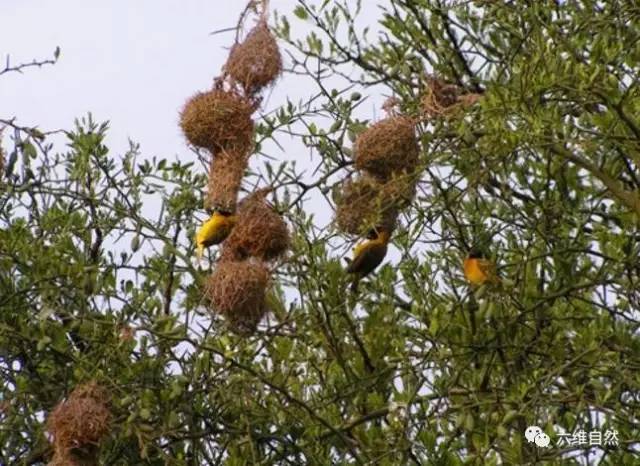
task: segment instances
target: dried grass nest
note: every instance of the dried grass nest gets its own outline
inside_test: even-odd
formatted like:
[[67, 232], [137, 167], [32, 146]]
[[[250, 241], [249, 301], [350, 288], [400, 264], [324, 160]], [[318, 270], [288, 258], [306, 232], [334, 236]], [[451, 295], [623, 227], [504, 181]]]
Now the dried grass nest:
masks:
[[104, 388], [93, 381], [76, 387], [66, 399], [58, 403], [47, 419], [47, 430], [50, 432], [56, 453], [59, 457], [64, 456], [76, 450], [98, 445], [103, 438], [109, 431], [111, 419], [111, 413], [109, 407], [109, 396]]
[[266, 312], [266, 291], [269, 281], [270, 274], [266, 264], [262, 261], [253, 258], [244, 261], [220, 260], [205, 284], [204, 294], [210, 305], [213, 312], [223, 315], [233, 330], [242, 333], [253, 333]]
[[207, 149], [214, 153], [224, 151], [244, 154], [249, 153], [253, 143], [254, 124], [251, 118], [254, 109], [251, 102], [238, 94], [234, 92], [221, 89], [214, 89], [210, 91], [197, 93], [188, 100], [181, 113], [180, 125], [187, 140], [194, 146]]
[[210, 161], [210, 166], [206, 197], [205, 200], [205, 208], [212, 210], [217, 210], [231, 213], [235, 212], [238, 196], [241, 186], [243, 177], [248, 166], [248, 158], [246, 155], [226, 152], [222, 152]]
[[282, 58], [275, 38], [271, 32], [265, 19], [261, 19], [258, 23], [248, 34], [244, 41], [234, 45], [230, 52], [227, 62], [224, 69], [230, 78], [241, 85], [247, 95], [252, 95], [276, 80], [282, 71]]
[[94, 446], [86, 446], [88, 447], [77, 448], [62, 452], [56, 451], [48, 466], [98, 466], [98, 449]]
[[265, 197], [270, 189], [258, 191], [244, 199], [238, 206], [238, 220], [232, 231], [225, 241], [223, 247], [223, 256], [239, 260], [254, 257], [267, 261], [281, 257], [290, 246], [290, 237], [288, 229], [281, 215], [277, 212], [266, 202]]
[[469, 93], [464, 92], [460, 86], [453, 84], [448, 84], [442, 80], [434, 77], [427, 78], [427, 85], [421, 100], [421, 108], [423, 113], [428, 117], [448, 116], [454, 114], [459, 110], [469, 107], [479, 100], [481, 94]]
[[355, 167], [384, 180], [389, 178], [393, 172], [410, 171], [416, 167], [419, 159], [419, 148], [415, 130], [415, 123], [411, 118], [400, 115], [394, 115], [377, 122], [358, 135], [355, 142], [354, 151]]
[[417, 176], [413, 173], [409, 174], [403, 172], [391, 176], [390, 180], [384, 183], [369, 175], [364, 174], [357, 178], [344, 180], [336, 200], [336, 221], [338, 229], [347, 234], [356, 235], [361, 235], [373, 228], [380, 228], [391, 232], [395, 229], [399, 212], [411, 204], [415, 196]]

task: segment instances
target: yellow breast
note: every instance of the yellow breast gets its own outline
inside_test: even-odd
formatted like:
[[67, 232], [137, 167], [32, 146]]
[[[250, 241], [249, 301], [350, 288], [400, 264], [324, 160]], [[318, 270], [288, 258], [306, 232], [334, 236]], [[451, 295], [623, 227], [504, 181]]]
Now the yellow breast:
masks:
[[229, 234], [234, 224], [234, 218], [214, 214], [201, 228], [197, 233], [196, 240], [199, 245], [209, 246], [221, 243]]
[[464, 275], [468, 281], [475, 285], [480, 285], [487, 281], [488, 277], [482, 268], [478, 259], [473, 258], [466, 258], [464, 261]]

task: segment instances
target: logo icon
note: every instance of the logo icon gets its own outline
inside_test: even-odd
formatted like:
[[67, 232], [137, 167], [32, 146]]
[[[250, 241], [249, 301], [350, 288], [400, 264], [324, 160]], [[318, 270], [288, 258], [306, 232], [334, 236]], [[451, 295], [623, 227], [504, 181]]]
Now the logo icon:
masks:
[[550, 437], [538, 426], [533, 425], [528, 427], [525, 431], [525, 437], [529, 443], [535, 443], [539, 447], [548, 447], [550, 443]]

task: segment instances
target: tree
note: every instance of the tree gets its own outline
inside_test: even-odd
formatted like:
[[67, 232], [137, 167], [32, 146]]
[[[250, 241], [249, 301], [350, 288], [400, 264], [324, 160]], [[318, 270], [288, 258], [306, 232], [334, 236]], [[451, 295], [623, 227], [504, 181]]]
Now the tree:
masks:
[[[286, 215], [294, 235], [290, 255], [279, 265], [269, 301], [271, 313], [254, 335], [235, 335], [203, 306], [201, 285], [209, 272], [193, 266], [193, 239], [206, 176], [202, 166], [142, 158], [134, 144], [124, 157], [112, 157], [102, 142], [108, 126], [86, 118], [68, 133], [69, 151], [55, 155], [38, 133], [17, 138], [0, 189], [0, 367], [4, 381], [0, 457], [2, 464], [38, 464], [49, 460], [43, 418], [74, 386], [95, 379], [111, 391], [112, 430], [99, 452], [103, 464], [534, 464], [633, 464], [638, 452], [640, 230], [638, 39], [638, 9], [630, 2], [566, 2], [562, 4], [393, 0], [383, 3], [379, 34], [372, 40], [357, 20], [369, 3], [300, 0], [293, 16], [310, 31], [304, 38], [292, 38], [289, 19], [277, 17], [277, 31], [289, 49], [294, 71], [313, 78], [317, 91], [307, 102], [289, 103], [257, 125], [257, 143], [292, 135], [313, 149], [317, 166], [311, 177], [292, 164], [261, 164], [256, 183], [274, 186], [277, 208]], [[393, 95], [395, 110], [416, 119], [420, 143], [419, 180], [416, 199], [404, 211], [393, 235], [394, 255], [351, 296], [340, 258], [346, 236], [314, 223], [308, 202], [332, 206], [338, 186], [353, 172], [352, 141], [370, 124], [355, 117], [364, 96]], [[502, 286], [473, 288], [462, 278], [461, 263], [471, 246], [488, 247], [502, 278]], [[617, 431], [619, 445], [557, 444], [558, 432]], [[526, 427], [538, 425], [552, 438], [551, 448], [538, 447], [524, 438]]]

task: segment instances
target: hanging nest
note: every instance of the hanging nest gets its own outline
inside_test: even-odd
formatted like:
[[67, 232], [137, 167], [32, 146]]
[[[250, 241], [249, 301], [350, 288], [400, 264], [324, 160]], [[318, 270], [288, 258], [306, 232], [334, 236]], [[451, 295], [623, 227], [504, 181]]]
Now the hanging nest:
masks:
[[98, 448], [94, 446], [86, 446], [88, 447], [76, 448], [63, 451], [56, 451], [48, 466], [98, 466]]
[[180, 124], [186, 138], [192, 145], [207, 149], [214, 153], [225, 151], [245, 154], [249, 152], [253, 143], [253, 134], [254, 126], [251, 116], [254, 110], [251, 102], [235, 93], [219, 89], [215, 89], [207, 92], [199, 92], [188, 100], [181, 114], [181, 120]]
[[417, 190], [417, 183], [419, 179], [419, 173], [415, 172], [401, 172], [392, 174], [389, 180], [382, 185], [380, 193], [380, 197], [382, 204], [387, 203], [397, 210], [402, 210], [410, 206], [415, 198]]
[[419, 157], [419, 149], [415, 131], [415, 125], [413, 120], [404, 116], [391, 116], [376, 123], [357, 136], [354, 148], [356, 168], [367, 172], [382, 180], [388, 179], [393, 172], [413, 170], [417, 165]]
[[408, 198], [413, 190], [406, 187], [402, 189], [401, 184], [407, 181], [404, 177], [399, 177], [389, 185], [380, 182], [370, 175], [363, 175], [356, 179], [348, 179], [344, 181], [336, 200], [336, 222], [339, 229], [346, 234], [361, 235], [376, 227], [390, 231], [394, 231], [399, 211], [403, 204], [400, 200]]
[[51, 433], [55, 450], [60, 455], [64, 455], [76, 449], [98, 445], [100, 441], [109, 431], [111, 416], [108, 406], [109, 398], [106, 391], [95, 382], [89, 382], [74, 389], [67, 399], [62, 401], [54, 408], [47, 421], [47, 430]]
[[249, 257], [256, 257], [266, 261], [275, 259], [283, 255], [289, 247], [290, 241], [289, 233], [286, 224], [281, 216], [266, 202], [265, 195], [272, 190], [268, 189], [258, 191], [244, 199], [240, 204], [238, 210], [238, 222], [224, 243], [223, 252], [223, 257], [229, 257], [239, 261]]
[[269, 272], [264, 262], [253, 259], [242, 261], [220, 260], [215, 269], [206, 282], [204, 291], [205, 297], [209, 302], [213, 312], [223, 315], [233, 330], [242, 333], [253, 333], [266, 312], [266, 306], [265, 299], [267, 286], [269, 282]]
[[270, 30], [264, 17], [249, 33], [243, 42], [235, 44], [231, 50], [224, 69], [232, 81], [239, 83], [247, 95], [253, 95], [274, 81], [282, 73], [282, 58], [276, 40]]
[[205, 208], [212, 210], [217, 210], [231, 213], [235, 212], [238, 194], [240, 189], [243, 177], [248, 165], [248, 158], [246, 155], [226, 152], [223, 152], [211, 160], [209, 174], [207, 192], [205, 200]]
[[421, 107], [424, 114], [428, 117], [450, 116], [460, 110], [468, 107], [474, 104], [480, 98], [480, 94], [469, 93], [465, 93], [462, 88], [454, 84], [447, 84], [444, 81], [434, 77], [427, 78], [427, 86], [421, 101]]

